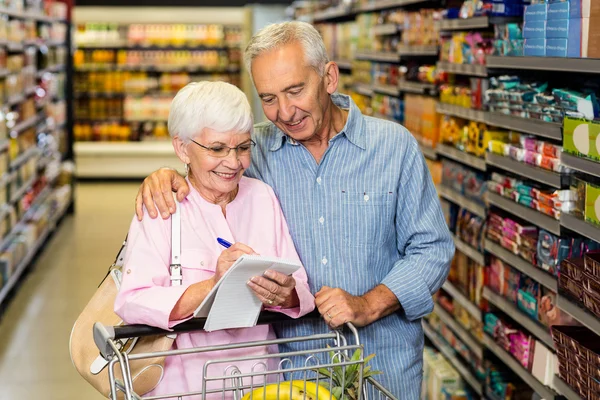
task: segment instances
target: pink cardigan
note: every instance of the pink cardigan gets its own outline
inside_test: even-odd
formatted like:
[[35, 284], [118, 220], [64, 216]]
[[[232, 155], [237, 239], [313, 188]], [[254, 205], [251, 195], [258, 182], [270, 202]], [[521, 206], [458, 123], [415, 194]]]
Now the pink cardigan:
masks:
[[[190, 184], [191, 192], [179, 206], [181, 210], [181, 259], [183, 278], [183, 286], [169, 287], [170, 241], [170, 220], [152, 219], [146, 213], [141, 223], [134, 217], [130, 227], [123, 271], [123, 282], [115, 303], [115, 312], [128, 324], [143, 324], [169, 329], [182, 321], [169, 321], [169, 315], [180, 297], [191, 284], [208, 279], [214, 275], [217, 259], [224, 248], [215, 241], [218, 236], [231, 242], [241, 242], [248, 245], [261, 255], [278, 257], [295, 260], [299, 259], [278, 201], [270, 186], [252, 178], [242, 177], [236, 198], [226, 206], [227, 218], [223, 215], [220, 206], [207, 202]], [[149, 395], [158, 395], [202, 390], [203, 367], [206, 361], [221, 358], [272, 353], [277, 351], [276, 346], [272, 348], [264, 347], [171, 357], [167, 358], [163, 379]], [[204, 331], [178, 335], [173, 347], [178, 349], [271, 339], [276, 338], [270, 326], [257, 326], [252, 328], [224, 330], [209, 333]], [[301, 269], [294, 274], [300, 306], [293, 309], [278, 309], [277, 311], [296, 318], [314, 310], [314, 299], [309, 289], [305, 270]], [[227, 365], [210, 365], [209, 376], [222, 376]], [[246, 361], [236, 365], [243, 372], [250, 372], [256, 361]], [[221, 388], [223, 383], [214, 381], [208, 388]], [[276, 359], [268, 368], [276, 368]], [[185, 399], [201, 398], [194, 396]]]

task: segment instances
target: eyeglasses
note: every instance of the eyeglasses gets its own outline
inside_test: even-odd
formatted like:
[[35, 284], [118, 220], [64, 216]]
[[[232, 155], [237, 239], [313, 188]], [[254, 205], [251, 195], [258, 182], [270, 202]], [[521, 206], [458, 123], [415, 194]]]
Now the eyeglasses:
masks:
[[252, 140], [239, 145], [233, 148], [226, 146], [207, 147], [197, 142], [192, 139], [190, 139], [192, 142], [206, 150], [210, 156], [217, 158], [224, 158], [228, 156], [231, 150], [236, 151], [238, 157], [242, 156], [246, 156], [250, 155], [252, 147], [257, 144]]

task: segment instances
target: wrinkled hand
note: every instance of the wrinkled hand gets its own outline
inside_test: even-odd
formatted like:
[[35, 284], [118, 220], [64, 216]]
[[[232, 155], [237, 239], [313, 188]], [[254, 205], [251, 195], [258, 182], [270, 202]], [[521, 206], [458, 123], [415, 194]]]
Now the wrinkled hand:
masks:
[[221, 278], [237, 260], [241, 256], [246, 254], [251, 255], [255, 255], [257, 254], [253, 249], [246, 245], [242, 243], [237, 242], [230, 247], [222, 251], [217, 261], [217, 265], [216, 267], [215, 274], [212, 278], [214, 284], [216, 284]]
[[174, 212], [176, 208], [172, 193], [173, 191], [177, 191], [177, 199], [181, 202], [189, 194], [190, 190], [185, 179], [175, 170], [168, 168], [161, 168], [145, 178], [140, 188], [136, 197], [135, 210], [138, 220], [142, 220], [143, 214], [143, 206], [145, 206], [151, 218], [157, 218], [157, 207], [163, 219], [167, 219]]
[[295, 290], [296, 282], [293, 277], [276, 271], [269, 270], [262, 276], [257, 276], [250, 279], [248, 285], [265, 306], [270, 307], [293, 308], [299, 306], [299, 300]]
[[338, 288], [332, 288], [324, 286], [315, 296], [315, 304], [319, 312], [330, 327], [335, 329], [348, 322], [358, 327], [363, 327], [373, 322], [373, 313], [370, 309], [369, 303], [362, 296], [354, 296], [343, 290]]

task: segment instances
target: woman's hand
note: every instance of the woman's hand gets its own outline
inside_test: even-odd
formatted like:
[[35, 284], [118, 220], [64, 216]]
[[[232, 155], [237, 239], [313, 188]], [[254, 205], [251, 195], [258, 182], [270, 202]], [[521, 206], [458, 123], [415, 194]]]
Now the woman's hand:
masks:
[[161, 168], [150, 175], [146, 177], [140, 188], [136, 197], [136, 205], [135, 209], [138, 220], [142, 221], [143, 213], [143, 206], [145, 206], [151, 218], [156, 218], [157, 214], [157, 208], [163, 219], [167, 219], [171, 214], [175, 212], [176, 206], [172, 194], [173, 190], [177, 192], [177, 199], [181, 202], [189, 194], [190, 190], [185, 179], [175, 170], [168, 168]]
[[241, 256], [246, 254], [251, 255], [255, 255], [257, 254], [253, 249], [246, 245], [238, 242], [233, 244], [232, 246], [222, 251], [222, 252], [217, 261], [217, 264], [215, 274], [211, 279], [213, 280], [213, 284], [216, 284], [221, 278], [237, 260]]
[[294, 278], [279, 272], [267, 270], [264, 275], [251, 278], [248, 285], [265, 306], [271, 307], [294, 308], [299, 306], [299, 299], [295, 290], [296, 282]]

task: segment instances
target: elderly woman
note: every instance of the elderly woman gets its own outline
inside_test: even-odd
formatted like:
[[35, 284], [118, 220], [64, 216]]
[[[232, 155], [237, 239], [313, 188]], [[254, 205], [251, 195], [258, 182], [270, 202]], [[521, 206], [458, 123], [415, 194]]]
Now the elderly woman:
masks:
[[[239, 257], [245, 254], [255, 254], [299, 260], [277, 199], [271, 187], [257, 180], [242, 176], [251, 161], [253, 119], [250, 107], [244, 94], [235, 86], [221, 82], [199, 82], [187, 85], [174, 97], [169, 114], [168, 126], [176, 154], [188, 170], [187, 182], [191, 188], [190, 194], [179, 204], [181, 215], [181, 261], [183, 280], [182, 286], [169, 286], [170, 242], [171, 225], [169, 220], [145, 218], [141, 221], [134, 217], [129, 232], [129, 246], [125, 257], [123, 280], [115, 305], [115, 311], [128, 324], [140, 323], [168, 329], [189, 318], [221, 277]], [[290, 277], [274, 271], [251, 279], [247, 284], [267, 308], [295, 318], [314, 310], [314, 299], [309, 290], [305, 269], [300, 269]], [[203, 365], [207, 360], [242, 355], [263, 355], [273, 351], [264, 346], [240, 350], [167, 357], [162, 382], [149, 394], [161, 395], [202, 390]], [[178, 334], [174, 347], [181, 349], [271, 339], [276, 338], [270, 326], [256, 326], [252, 328]], [[242, 372], [250, 372], [255, 361], [236, 364]], [[218, 236], [235, 244], [225, 250], [217, 241]], [[224, 375], [225, 366], [219, 366], [220, 370], [212, 370], [212, 376]], [[213, 382], [213, 387], [220, 388], [223, 383]]]

